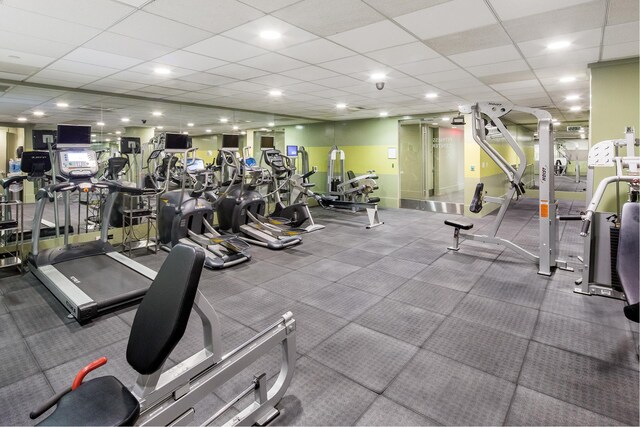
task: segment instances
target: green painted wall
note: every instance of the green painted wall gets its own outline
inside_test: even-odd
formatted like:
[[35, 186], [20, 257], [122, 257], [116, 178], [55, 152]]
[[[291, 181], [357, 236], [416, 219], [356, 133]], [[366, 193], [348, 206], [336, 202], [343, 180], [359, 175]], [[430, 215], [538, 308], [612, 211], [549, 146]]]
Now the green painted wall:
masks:
[[315, 191], [326, 192], [326, 184], [328, 161], [328, 153], [332, 145], [336, 145], [345, 152], [345, 170], [353, 170], [356, 175], [365, 173], [370, 170], [375, 170], [378, 177], [377, 183], [380, 189], [375, 191], [374, 195], [381, 198], [380, 205], [384, 207], [399, 207], [399, 186], [398, 159], [388, 159], [388, 148], [398, 148], [398, 118], [383, 118], [378, 119], [355, 120], [340, 122], [328, 122], [308, 124], [300, 126], [288, 126], [284, 128], [286, 145], [303, 145], [309, 153], [309, 167], [318, 167], [318, 172], [309, 179], [316, 184]]
[[[623, 60], [590, 64], [591, 76], [591, 94], [590, 141], [592, 145], [604, 140], [613, 139], [623, 139], [626, 126], [633, 126], [637, 137], [640, 130], [640, 89], [639, 58], [632, 58]], [[616, 212], [615, 186], [610, 186], [599, 207], [598, 211]], [[597, 168], [594, 175], [594, 190], [602, 179], [615, 174], [615, 170], [611, 168]], [[622, 195], [621, 199], [625, 200], [627, 185], [622, 183], [620, 187]], [[621, 155], [627, 150], [621, 150]]]

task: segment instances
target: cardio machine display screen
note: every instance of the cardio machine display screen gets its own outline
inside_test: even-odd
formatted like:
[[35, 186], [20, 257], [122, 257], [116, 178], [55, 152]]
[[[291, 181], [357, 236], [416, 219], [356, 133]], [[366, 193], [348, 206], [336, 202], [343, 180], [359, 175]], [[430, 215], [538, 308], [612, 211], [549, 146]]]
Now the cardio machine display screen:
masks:
[[287, 145], [286, 147], [287, 157], [297, 157], [298, 155], [298, 146], [292, 145]]
[[57, 130], [57, 146], [67, 146], [71, 145], [75, 146], [80, 145], [90, 145], [91, 141], [91, 126], [73, 125], [58, 125]]
[[69, 162], [88, 162], [89, 160], [89, 156], [87, 152], [69, 152], [65, 154], [66, 158]]
[[187, 162], [187, 171], [190, 172], [194, 172], [201, 171], [205, 169], [205, 164], [203, 159], [199, 159], [192, 160]]
[[191, 141], [188, 135], [184, 134], [172, 133], [165, 133], [165, 150], [186, 150], [191, 148]]

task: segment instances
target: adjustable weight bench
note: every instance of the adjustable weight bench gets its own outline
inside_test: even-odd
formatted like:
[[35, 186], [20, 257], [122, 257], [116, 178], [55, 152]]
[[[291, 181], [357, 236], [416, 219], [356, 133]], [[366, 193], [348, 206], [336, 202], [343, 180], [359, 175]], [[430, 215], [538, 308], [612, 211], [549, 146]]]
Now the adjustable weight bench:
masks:
[[[138, 308], [131, 330], [126, 352], [127, 362], [140, 374], [131, 391], [113, 376], [98, 377], [83, 383], [83, 378], [91, 371], [107, 363], [106, 357], [100, 358], [80, 371], [70, 387], [54, 396], [29, 416], [34, 420], [56, 404], [55, 410], [38, 425], [189, 425], [193, 423], [196, 404], [272, 349], [275, 345], [281, 345], [283, 357], [279, 375], [272, 386], [268, 389], [266, 373], [258, 374], [244, 391], [210, 417], [204, 424], [212, 424], [220, 415], [253, 391], [255, 400], [226, 424], [265, 425], [279, 414], [275, 406], [284, 395], [293, 377], [295, 358], [295, 321], [289, 311], [280, 320], [234, 350], [222, 356], [220, 323], [215, 311], [197, 288], [205, 259], [204, 249], [179, 243], [172, 249]], [[168, 370], [162, 369], [167, 359], [184, 334], [193, 307], [202, 320], [205, 348]]]

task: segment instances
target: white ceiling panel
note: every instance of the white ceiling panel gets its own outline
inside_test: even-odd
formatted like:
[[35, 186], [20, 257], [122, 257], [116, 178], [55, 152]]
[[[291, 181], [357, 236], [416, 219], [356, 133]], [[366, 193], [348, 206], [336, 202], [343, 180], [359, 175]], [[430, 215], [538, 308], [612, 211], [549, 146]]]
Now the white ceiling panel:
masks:
[[111, 76], [110, 77], [116, 80], [120, 80], [132, 82], [137, 83], [141, 83], [147, 85], [156, 84], [170, 79], [170, 77], [164, 76], [160, 76], [152, 74], [146, 73], [141, 73], [128, 70], [125, 70]]
[[211, 73], [236, 79], [241, 80], [249, 79], [261, 76], [268, 75], [269, 73], [265, 71], [257, 69], [234, 63], [229, 64], [225, 65], [208, 70], [207, 71]]
[[154, 63], [184, 68], [197, 71], [204, 71], [213, 68], [219, 67], [227, 64], [225, 61], [214, 58], [185, 51], [179, 50], [155, 59]]
[[241, 64], [247, 66], [275, 73], [297, 68], [300, 68], [307, 65], [306, 63], [275, 53], [269, 53], [242, 61]]
[[267, 86], [254, 83], [246, 81], [235, 81], [237, 82], [229, 83], [222, 86], [225, 88], [239, 91], [260, 93], [264, 95], [262, 96], [267, 96], [268, 88]]
[[241, 2], [251, 6], [262, 11], [266, 13], [270, 13], [290, 5], [298, 2], [300, 0], [240, 0]]
[[[589, 30], [557, 36], [517, 43], [524, 56], [528, 58], [545, 55], [561, 54], [565, 52], [571, 52], [577, 50], [600, 46], [602, 35], [601, 27]], [[572, 44], [568, 48], [557, 51], [551, 50], [546, 46], [558, 42], [568, 42]]]
[[[309, 41], [318, 37], [313, 34], [274, 17], [268, 15], [232, 29], [221, 34], [224, 36], [272, 51], [281, 49]], [[259, 35], [264, 31], [275, 31], [281, 34], [277, 40], [266, 40]]]
[[311, 81], [324, 78], [334, 77], [338, 75], [337, 73], [320, 67], [314, 66], [308, 66], [301, 68], [295, 69], [282, 72], [281, 74], [291, 77], [306, 81]]
[[385, 68], [382, 64], [360, 55], [353, 56], [323, 63], [322, 63], [321, 67], [343, 74], [349, 74], [366, 71], [377, 72], [383, 72]]
[[468, 72], [469, 72], [477, 77], [481, 77], [496, 74], [501, 74], [520, 71], [529, 70], [529, 66], [527, 64], [524, 60], [513, 60], [492, 64], [488, 64], [479, 66], [469, 67], [466, 68]]
[[120, 80], [111, 78], [105, 78], [83, 86], [83, 88], [108, 92], [123, 93], [132, 90], [138, 89], [147, 85], [146, 84]]
[[487, 25], [494, 24], [496, 20], [491, 12], [484, 2], [473, 0], [454, 0], [449, 2], [397, 17], [395, 20], [414, 34], [421, 39], [428, 39], [480, 27]]
[[412, 63], [399, 65], [394, 67], [411, 76], [436, 72], [451, 70], [458, 68], [454, 63], [445, 58], [435, 58], [433, 59], [425, 60]]
[[0, 48], [12, 50], [25, 53], [50, 57], [59, 57], [73, 50], [74, 46], [70, 44], [61, 43], [47, 39], [42, 39], [23, 34], [14, 33], [0, 30]]
[[628, 22], [637, 21], [640, 15], [640, 3], [636, 0], [609, 0], [609, 8], [607, 16], [607, 25], [614, 25]]
[[14, 73], [10, 72], [0, 71], [0, 78], [5, 79], [17, 81], [22, 81], [26, 79], [29, 75], [30, 74], [24, 74]]
[[637, 57], [640, 51], [640, 45], [638, 41], [630, 42], [618, 44], [608, 45], [604, 46], [602, 56], [602, 60], [607, 60], [630, 57]]
[[600, 49], [599, 47], [592, 47], [594, 48], [583, 49], [567, 52], [558, 53], [530, 58], [527, 60], [532, 68], [545, 68], [557, 66], [563, 64], [567, 64], [576, 63], [585, 65], [598, 60]]
[[[30, 77], [27, 81], [36, 83], [53, 84], [60, 84], [63, 86], [74, 87], [78, 87], [91, 82], [98, 80], [98, 77], [81, 74], [51, 70], [43, 70]], [[60, 83], [64, 81], [64, 84]]]
[[219, 33], [258, 18], [264, 14], [255, 9], [235, 0], [182, 0], [178, 1], [172, 0], [156, 0], [144, 7], [145, 11], [195, 27], [199, 28], [212, 33]]
[[640, 21], [629, 22], [629, 23], [607, 26], [605, 27], [604, 42], [603, 40], [604, 45], [619, 44], [621, 43], [634, 42], [638, 41], [640, 37]]
[[372, 58], [382, 63], [394, 66], [424, 60], [436, 58], [440, 56], [438, 53], [421, 42], [413, 42], [404, 45], [368, 52], [367, 56]]
[[320, 36], [329, 36], [383, 20], [385, 18], [372, 8], [359, 0], [304, 0], [274, 12], [273, 15], [283, 20]]
[[278, 74], [270, 74], [263, 76], [254, 78], [248, 81], [250, 82], [281, 89], [295, 84], [302, 83], [300, 80], [282, 75]]
[[0, 3], [0, 28], [5, 31], [12, 32], [38, 38], [74, 45], [80, 45], [99, 33], [99, 29], [94, 28], [53, 18], [47, 16], [5, 6]]
[[142, 40], [135, 39], [119, 34], [108, 32], [103, 32], [86, 43], [82, 46], [90, 49], [136, 58], [143, 60], [150, 60], [174, 51], [174, 48]]
[[333, 41], [359, 53], [363, 53], [409, 43], [416, 41], [414, 37], [390, 21], [386, 20], [344, 32], [328, 37]]
[[438, 82], [438, 87], [444, 90], [447, 90], [456, 88], [479, 87], [485, 86], [480, 80], [473, 77], [468, 77], [462, 79], [454, 80], [443, 82]]
[[352, 86], [360, 84], [363, 80], [347, 76], [338, 76], [322, 79], [316, 80], [316, 83], [325, 86], [329, 88], [340, 88]]
[[562, 0], [564, 1], [550, 0], [520, 1], [505, 0], [489, 0], [494, 9], [499, 16], [501, 20], [508, 20], [538, 14], [590, 2], [591, 0]]
[[110, 31], [136, 39], [144, 40], [178, 49], [195, 43], [210, 37], [212, 34], [203, 30], [165, 18], [141, 11], [138, 11], [110, 28]]
[[364, 0], [365, 2], [378, 11], [388, 17], [395, 17], [413, 12], [441, 4], [451, 0], [395, 0], [391, 1], [387, 0]]
[[354, 52], [328, 40], [318, 38], [318, 39], [303, 43], [292, 47], [286, 48], [280, 51], [281, 54], [310, 63], [316, 64], [351, 56], [355, 53]]
[[121, 69], [126, 69], [141, 63], [142, 61], [138, 59], [94, 50], [81, 47], [62, 57], [68, 60], [80, 62], [107, 67]]
[[0, 49], [0, 62], [20, 65], [32, 67], [43, 67], [55, 60], [55, 58], [39, 55], [29, 54], [9, 49]]
[[120, 71], [120, 70], [102, 66], [100, 66], [62, 59], [51, 64], [46, 68], [49, 70], [74, 73], [103, 78]]
[[423, 81], [428, 84], [431, 84], [437, 86], [437, 83], [458, 80], [467, 78], [471, 77], [468, 72], [463, 69], [457, 69], [441, 72], [422, 74], [415, 77]]
[[122, 19], [135, 10], [133, 7], [112, 1], [108, 0], [93, 0], [89, 1], [73, 0], [60, 0], [52, 1], [30, 0], [6, 0], [2, 3], [8, 6], [56, 18], [64, 21], [77, 23], [102, 29], [105, 29]]
[[507, 45], [458, 54], [449, 56], [449, 59], [461, 66], [474, 66], [507, 61], [521, 59], [520, 54], [512, 44]]
[[158, 86], [167, 87], [184, 91], [196, 91], [207, 88], [209, 86], [204, 84], [176, 79], [177, 80], [172, 80], [164, 81], [158, 84]]
[[263, 49], [220, 36], [215, 36], [189, 46], [185, 48], [185, 50], [220, 59], [231, 62], [239, 61], [266, 53], [267, 51]]
[[237, 81], [236, 79], [225, 76], [217, 75], [212, 73], [204, 72], [200, 72], [198, 73], [190, 74], [186, 76], [181, 77], [180, 80], [198, 83], [210, 86], [217, 86]]

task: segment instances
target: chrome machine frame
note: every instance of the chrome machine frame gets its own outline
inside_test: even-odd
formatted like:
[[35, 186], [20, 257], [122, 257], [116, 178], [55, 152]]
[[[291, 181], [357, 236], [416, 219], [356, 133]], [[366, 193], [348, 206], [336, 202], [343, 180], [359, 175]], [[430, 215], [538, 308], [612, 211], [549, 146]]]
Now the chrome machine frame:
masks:
[[[501, 205], [493, 225], [485, 236], [457, 231], [454, 235], [454, 245], [448, 249], [458, 250], [459, 236], [473, 240], [505, 246], [538, 265], [538, 274], [550, 276], [553, 268], [570, 269], [565, 261], [557, 259], [558, 234], [557, 229], [558, 220], [554, 186], [554, 175], [553, 130], [550, 113], [544, 110], [526, 107], [515, 106], [509, 103], [495, 102], [479, 102], [472, 105], [462, 106], [459, 112], [472, 115], [472, 126], [473, 138], [480, 147], [498, 166], [505, 174], [511, 186], [503, 197], [484, 197], [485, 201]], [[497, 237], [498, 231], [511, 202], [514, 197], [518, 198], [525, 193], [522, 180], [527, 165], [525, 153], [500, 118], [512, 111], [528, 113], [536, 117], [538, 121], [539, 155], [539, 227], [540, 241], [538, 254], [533, 253], [509, 240]], [[485, 123], [484, 115], [494, 124], [518, 157], [519, 161], [517, 168], [513, 166], [494, 148], [490, 145], [485, 134]]]

